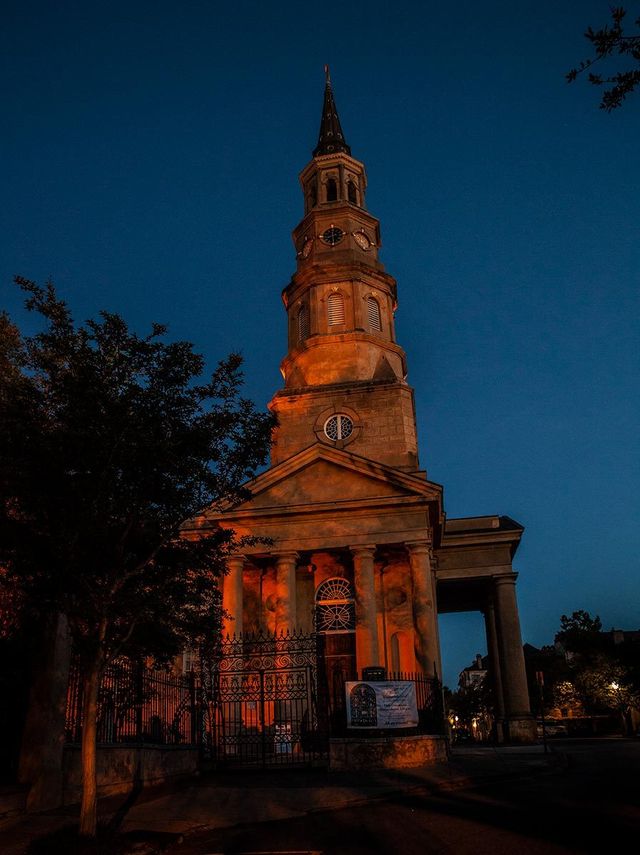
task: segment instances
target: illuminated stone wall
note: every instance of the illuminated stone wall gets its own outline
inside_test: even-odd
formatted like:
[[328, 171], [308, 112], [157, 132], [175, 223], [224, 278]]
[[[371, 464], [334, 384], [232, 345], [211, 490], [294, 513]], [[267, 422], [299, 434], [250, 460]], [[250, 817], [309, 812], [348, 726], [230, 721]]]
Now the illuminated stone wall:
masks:
[[324, 422], [335, 412], [346, 413], [353, 418], [355, 427], [353, 438], [341, 446], [350, 452], [403, 470], [414, 471], [418, 469], [417, 444], [413, 396], [413, 390], [403, 383], [355, 385], [348, 389], [327, 389], [321, 392], [290, 395], [278, 394], [270, 405], [278, 416], [280, 424], [272, 451], [272, 466], [280, 463], [318, 441], [333, 445], [323, 433]]

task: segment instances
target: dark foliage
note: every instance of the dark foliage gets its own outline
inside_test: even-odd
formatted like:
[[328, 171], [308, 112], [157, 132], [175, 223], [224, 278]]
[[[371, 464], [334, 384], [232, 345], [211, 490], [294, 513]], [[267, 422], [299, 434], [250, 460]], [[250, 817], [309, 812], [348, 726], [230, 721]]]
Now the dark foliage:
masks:
[[[607, 86], [602, 96], [600, 108], [609, 112], [620, 106], [626, 98], [640, 83], [640, 34], [630, 34], [624, 30], [624, 20], [627, 13], [623, 7], [611, 7], [611, 24], [594, 31], [590, 26], [584, 34], [594, 48], [595, 56], [581, 62], [579, 66], [570, 70], [566, 75], [567, 82], [572, 82], [583, 72], [588, 71], [588, 79], [591, 84], [598, 86]], [[623, 57], [630, 62], [630, 68], [607, 74], [598, 74], [591, 70], [595, 63], [610, 59], [615, 56]], [[633, 24], [640, 28], [640, 17]]]
[[609, 712], [620, 712], [640, 705], [640, 651], [637, 644], [626, 642], [615, 644], [612, 633], [603, 632], [599, 616], [592, 617], [585, 610], [577, 610], [570, 616], [562, 615], [560, 621], [560, 631], [556, 634], [554, 647], [546, 647], [541, 650], [532, 666], [545, 673], [544, 702], [547, 709], [555, 707], [581, 709], [586, 714], [601, 714]]
[[0, 317], [0, 631], [14, 635], [21, 620], [64, 614], [74, 641], [83, 678], [82, 739], [83, 793], [79, 833], [88, 838], [96, 836], [96, 728], [99, 685], [106, 666], [121, 655], [167, 661], [185, 647], [202, 645], [218, 637], [221, 607], [216, 580], [224, 573], [226, 555], [243, 547], [232, 531], [220, 529], [205, 537], [182, 537], [181, 525], [206, 507], [235, 503], [248, 496], [244, 484], [266, 460], [274, 418], [258, 412], [241, 395], [241, 357], [232, 355], [220, 363], [209, 380], [202, 380], [204, 362], [189, 342], [164, 342], [165, 328], [155, 323], [145, 338], [131, 331], [120, 316], [103, 311], [99, 318], [78, 326], [50, 283], [44, 288], [20, 277], [16, 283], [27, 293], [27, 308], [39, 315], [44, 329], [34, 336], [24, 337], [5, 313]]
[[6, 569], [3, 580], [5, 632], [22, 607], [40, 614], [56, 611], [66, 613], [80, 653], [91, 660], [100, 645], [102, 665], [123, 652], [167, 656], [214, 626], [219, 606], [214, 581], [224, 570], [224, 554], [235, 547], [233, 533], [221, 531], [206, 539], [188, 540], [180, 537], [181, 524], [208, 505], [239, 501], [246, 496], [242, 485], [266, 459], [273, 419], [240, 397], [242, 359], [234, 354], [220, 364], [209, 380], [202, 381], [203, 361], [188, 342], [163, 342], [165, 328], [156, 324], [145, 338], [131, 332], [120, 316], [103, 311], [98, 320], [76, 326], [67, 307], [50, 284], [43, 288], [23, 279], [16, 280], [28, 296], [27, 307], [41, 316], [45, 328], [34, 337], [24, 337], [5, 314], [0, 317], [0, 563]]
[[599, 615], [592, 619], [587, 611], [581, 610], [572, 612], [572, 616], [562, 615], [560, 619], [560, 630], [555, 637], [555, 642], [561, 644], [564, 649], [572, 654], [587, 654], [592, 651], [598, 650], [601, 645], [601, 635], [602, 625]]

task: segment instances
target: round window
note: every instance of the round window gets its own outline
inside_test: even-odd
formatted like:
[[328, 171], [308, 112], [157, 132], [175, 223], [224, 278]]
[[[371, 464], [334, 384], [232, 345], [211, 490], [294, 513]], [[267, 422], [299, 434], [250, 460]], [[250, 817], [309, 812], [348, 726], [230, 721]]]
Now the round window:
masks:
[[325, 435], [331, 440], [335, 442], [347, 439], [353, 432], [353, 422], [349, 417], [343, 414], [332, 415], [325, 423], [324, 428]]

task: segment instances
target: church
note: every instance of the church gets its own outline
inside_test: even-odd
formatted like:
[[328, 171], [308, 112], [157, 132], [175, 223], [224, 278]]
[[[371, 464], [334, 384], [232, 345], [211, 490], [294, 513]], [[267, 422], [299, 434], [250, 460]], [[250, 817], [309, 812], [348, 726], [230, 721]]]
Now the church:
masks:
[[218, 525], [235, 530], [237, 536], [257, 539], [240, 554], [229, 557], [222, 602], [228, 617], [223, 632], [231, 636], [317, 634], [320, 668], [345, 680], [357, 679], [364, 669], [376, 667], [388, 674], [414, 673], [436, 678], [442, 674], [437, 614], [458, 611], [483, 612], [496, 708], [497, 739], [529, 742], [535, 735], [529, 704], [512, 563], [524, 528], [507, 516], [488, 515], [454, 520], [445, 516], [442, 486], [429, 480], [419, 461], [413, 388], [407, 383], [407, 357], [396, 339], [394, 318], [398, 303], [397, 283], [380, 262], [381, 224], [366, 208], [367, 177], [364, 164], [353, 156], [341, 127], [327, 70], [319, 137], [310, 161], [299, 175], [305, 213], [293, 232], [297, 267], [282, 295], [288, 330], [287, 352], [280, 366], [284, 384], [268, 405], [277, 416], [270, 468], [247, 485], [251, 498], [227, 510], [207, 510], [184, 526], [185, 536], [200, 536]]

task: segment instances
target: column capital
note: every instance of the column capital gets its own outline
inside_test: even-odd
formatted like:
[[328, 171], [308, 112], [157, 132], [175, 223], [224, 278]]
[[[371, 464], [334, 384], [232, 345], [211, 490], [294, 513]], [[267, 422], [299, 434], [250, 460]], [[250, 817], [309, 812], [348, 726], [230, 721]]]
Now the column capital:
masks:
[[518, 577], [518, 574], [514, 572], [514, 573], [498, 575], [493, 576], [492, 578], [496, 586], [508, 585], [515, 585], [516, 581]]
[[243, 566], [246, 562], [246, 556], [240, 553], [236, 553], [226, 557], [225, 562], [229, 569], [233, 567]]
[[349, 549], [354, 557], [366, 557], [373, 556], [377, 548], [376, 544], [362, 544], [364, 545], [350, 546], [349, 545]]
[[405, 546], [411, 555], [430, 554], [432, 548], [430, 540], [421, 540], [419, 541], [405, 542]]
[[296, 562], [300, 556], [297, 551], [285, 551], [279, 552], [273, 554], [276, 563], [283, 563]]

